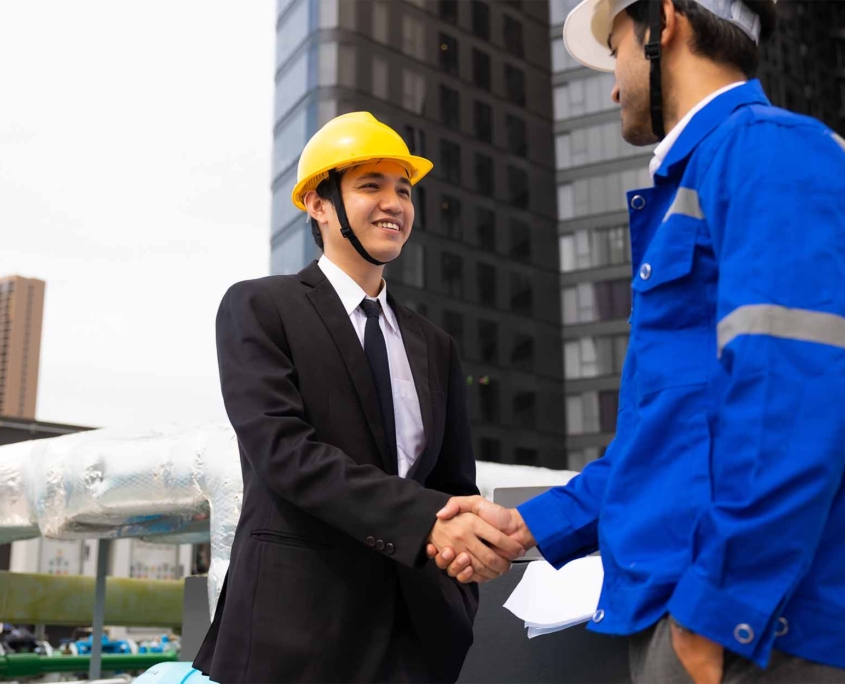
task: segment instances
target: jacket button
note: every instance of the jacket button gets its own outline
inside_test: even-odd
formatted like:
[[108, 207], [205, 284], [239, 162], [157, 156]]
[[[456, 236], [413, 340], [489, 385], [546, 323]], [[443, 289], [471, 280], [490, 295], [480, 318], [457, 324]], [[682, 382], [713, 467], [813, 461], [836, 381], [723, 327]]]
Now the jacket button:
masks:
[[393, 543], [387, 543], [385, 547], [386, 554], [393, 555], [395, 551], [395, 547]]
[[787, 619], [783, 617], [779, 617], [779, 625], [775, 632], [775, 637], [780, 637], [784, 636], [788, 633], [789, 629], [789, 624]]
[[639, 273], [641, 280], [648, 280], [652, 273], [652, 268], [650, 264], [646, 263], [641, 266]]
[[755, 637], [753, 629], [747, 623], [743, 623], [735, 626], [734, 635], [735, 639], [740, 643], [745, 645], [751, 643]]
[[375, 548], [379, 551], [383, 551], [385, 547], [385, 543], [382, 541], [384, 540], [378, 539], [375, 544]]
[[638, 211], [644, 209], [646, 205], [646, 199], [640, 195], [635, 195], [631, 200], [631, 206], [633, 209]]
[[370, 547], [374, 547], [376, 543], [376, 539], [372, 536], [368, 536], [365, 541], [366, 545]]
[[602, 609], [598, 609], [594, 614], [592, 618], [593, 622], [598, 623], [602, 621], [605, 615], [605, 611]]

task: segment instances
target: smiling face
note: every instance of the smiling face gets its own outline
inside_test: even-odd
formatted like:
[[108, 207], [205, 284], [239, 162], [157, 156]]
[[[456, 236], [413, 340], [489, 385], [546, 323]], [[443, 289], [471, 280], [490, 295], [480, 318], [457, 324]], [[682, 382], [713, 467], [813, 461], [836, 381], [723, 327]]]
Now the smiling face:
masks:
[[615, 83], [612, 93], [612, 100], [621, 106], [622, 136], [630, 145], [645, 146], [658, 141], [652, 130], [650, 107], [650, 64], [645, 56], [643, 44], [637, 38], [634, 22], [627, 12], [623, 11], [615, 18], [607, 44], [615, 58]]
[[[378, 261], [388, 262], [398, 257], [412, 230], [415, 213], [411, 199], [412, 187], [405, 169], [394, 161], [379, 161], [349, 168], [341, 175], [340, 188], [349, 225], [367, 252]], [[349, 241], [342, 236], [337, 216], [329, 203], [323, 203], [325, 210], [322, 219], [327, 222], [322, 227], [325, 254], [335, 263], [357, 263], [363, 260]]]

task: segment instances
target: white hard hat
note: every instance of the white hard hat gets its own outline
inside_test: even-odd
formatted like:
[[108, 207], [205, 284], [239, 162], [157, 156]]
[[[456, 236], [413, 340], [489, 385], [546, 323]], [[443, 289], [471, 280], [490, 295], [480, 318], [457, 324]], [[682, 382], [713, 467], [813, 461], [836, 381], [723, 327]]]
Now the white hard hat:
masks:
[[[568, 14], [563, 30], [563, 38], [567, 49], [573, 58], [585, 66], [596, 70], [610, 72], [614, 71], [615, 61], [611, 56], [607, 43], [615, 17], [621, 12], [639, 0], [584, 0]], [[756, 44], [759, 40], [761, 26], [759, 16], [747, 7], [742, 0], [694, 0], [699, 4], [721, 18], [741, 28]]]

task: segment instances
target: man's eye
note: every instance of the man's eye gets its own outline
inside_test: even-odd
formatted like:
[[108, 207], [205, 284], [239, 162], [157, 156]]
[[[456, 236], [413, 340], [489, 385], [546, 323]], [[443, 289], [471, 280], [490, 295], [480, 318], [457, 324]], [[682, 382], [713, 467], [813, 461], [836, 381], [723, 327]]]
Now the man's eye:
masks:
[[411, 194], [410, 190], [404, 189], [403, 189], [398, 192], [404, 196], [410, 198]]

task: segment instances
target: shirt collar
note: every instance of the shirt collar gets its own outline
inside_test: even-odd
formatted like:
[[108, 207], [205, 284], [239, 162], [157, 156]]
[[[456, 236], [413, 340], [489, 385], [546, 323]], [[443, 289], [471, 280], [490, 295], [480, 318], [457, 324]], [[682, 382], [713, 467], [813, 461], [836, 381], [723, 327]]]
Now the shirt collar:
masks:
[[649, 166], [649, 170], [653, 178], [656, 172], [683, 131], [696, 114], [708, 104], [719, 96], [735, 88], [744, 84], [746, 82], [740, 81], [728, 85], [714, 92], [703, 99], [688, 112], [669, 133], [654, 150], [654, 155]]
[[650, 171], [655, 179], [668, 177], [673, 166], [687, 158], [703, 139], [730, 116], [740, 106], [752, 104], [770, 104], [759, 81], [755, 79], [750, 81], [733, 83], [715, 92], [697, 104], [675, 127], [654, 151], [654, 157], [650, 164]]
[[[362, 300], [369, 295], [348, 274], [335, 264], [324, 254], [319, 258], [318, 265], [338, 295], [349, 317], [359, 306]], [[388, 305], [387, 294], [387, 284], [383, 279], [381, 290], [375, 299], [379, 301], [387, 323], [394, 331], [398, 331], [398, 325], [392, 308]]]

